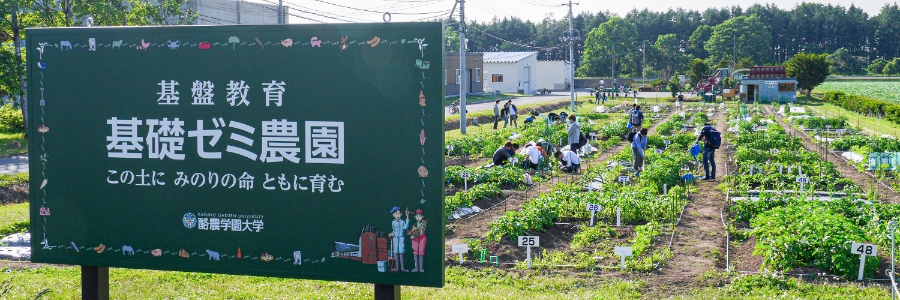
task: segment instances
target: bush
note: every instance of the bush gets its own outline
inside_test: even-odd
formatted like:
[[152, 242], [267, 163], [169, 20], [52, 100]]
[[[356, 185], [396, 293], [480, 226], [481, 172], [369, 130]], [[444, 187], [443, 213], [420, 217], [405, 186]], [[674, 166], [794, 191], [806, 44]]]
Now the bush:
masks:
[[24, 121], [22, 113], [20, 109], [13, 107], [13, 105], [2, 105], [0, 108], [0, 132], [10, 133], [17, 132], [23, 132], [25, 128], [24, 125]]
[[[862, 230], [848, 218], [827, 208], [818, 203], [805, 203], [795, 200], [794, 204], [776, 208], [759, 214], [750, 221], [757, 243], [753, 254], [767, 257], [764, 265], [770, 265], [780, 270], [788, 271], [797, 267], [811, 267], [829, 271], [847, 278], [856, 277], [859, 264], [859, 256], [850, 253], [850, 246], [852, 241], [863, 242], [868, 240]], [[865, 273], [872, 274], [879, 265], [879, 257], [867, 257]]]

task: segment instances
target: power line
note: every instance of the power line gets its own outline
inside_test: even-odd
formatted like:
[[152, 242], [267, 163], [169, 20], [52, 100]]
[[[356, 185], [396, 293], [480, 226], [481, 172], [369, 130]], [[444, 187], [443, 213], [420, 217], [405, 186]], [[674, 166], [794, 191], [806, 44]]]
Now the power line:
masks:
[[[356, 21], [346, 20], [348, 19], [343, 19], [332, 16], [325, 15], [325, 12], [320, 11], [313, 9], [297, 5], [296, 7], [288, 5], [284, 5], [294, 10], [322, 17], [350, 23], [356, 23]], [[277, 5], [277, 4], [268, 0], [262, 0], [262, 1]], [[309, 11], [308, 10], [316, 11], [321, 13], [319, 13]], [[309, 9], [307, 10], [303, 10], [305, 9]]]
[[471, 27], [471, 28], [495, 39], [515, 45], [522, 47], [541, 50], [546, 51], [564, 47], [566, 47], [565, 45], [561, 46], [551, 47], [539, 47], [521, 44], [519, 43], [510, 41], [496, 36], [486, 32], [476, 27]]
[[[288, 13], [288, 15], [308, 20], [315, 22], [322, 23], [326, 23], [320, 20], [317, 20], [301, 16], [290, 13]], [[244, 3], [264, 8], [277, 12], [279, 11], [277, 9], [273, 9], [262, 5], [251, 2], [241, 2]], [[271, 3], [273, 3], [265, 0], [262, 0]]]
[[419, 15], [439, 13], [442, 14], [447, 12], [446, 10], [442, 11], [433, 12], [413, 13], [392, 12], [382, 11], [374, 11], [366, 9], [357, 8], [346, 6], [325, 1], [321, 0], [312, 0], [314, 1], [349, 9], [373, 13], [387, 13], [399, 15]]

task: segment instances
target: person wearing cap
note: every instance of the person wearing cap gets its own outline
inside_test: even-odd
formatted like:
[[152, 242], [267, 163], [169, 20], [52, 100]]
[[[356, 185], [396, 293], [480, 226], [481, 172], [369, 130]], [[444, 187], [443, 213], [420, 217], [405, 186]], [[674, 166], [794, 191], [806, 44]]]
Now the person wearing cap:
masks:
[[406, 220], [401, 220], [402, 213], [399, 206], [395, 206], [391, 209], [391, 213], [394, 218], [392, 222], [392, 232], [388, 234], [392, 241], [393, 253], [398, 265], [393, 270], [399, 270], [403, 272], [409, 272], [409, 270], [405, 269], [404, 261], [405, 245], [404, 247], [405, 237], [405, 232], [409, 227], [409, 210], [406, 211]]
[[414, 257], [415, 268], [410, 272], [424, 272], [423, 267], [423, 258], [427, 239], [425, 233], [425, 229], [428, 221], [424, 220], [424, 215], [422, 209], [417, 209], [415, 212], [415, 222], [412, 228], [407, 232], [411, 239]]

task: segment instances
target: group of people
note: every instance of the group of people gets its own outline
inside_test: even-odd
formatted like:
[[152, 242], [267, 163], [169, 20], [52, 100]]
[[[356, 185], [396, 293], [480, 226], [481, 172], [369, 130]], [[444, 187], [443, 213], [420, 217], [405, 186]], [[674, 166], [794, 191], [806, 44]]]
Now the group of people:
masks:
[[[560, 169], [568, 173], [577, 172], [580, 168], [580, 158], [576, 152], [587, 142], [580, 131], [581, 127], [574, 115], [569, 115], [566, 119], [569, 148], [568, 150], [559, 150], [552, 154], [561, 161]], [[547, 152], [540, 144], [544, 141], [540, 140], [537, 142], [530, 142], [525, 145], [523, 153], [526, 157], [523, 165], [527, 169], [535, 170], [539, 167], [541, 160], [547, 157]], [[500, 166], [506, 165], [513, 156], [519, 151], [520, 147], [517, 143], [507, 142], [495, 151], [492, 157], [493, 165]]]
[[509, 123], [512, 123], [514, 127], [518, 127], [517, 119], [518, 117], [518, 110], [516, 106], [512, 104], [512, 100], [508, 100], [503, 106], [503, 108], [500, 108], [500, 102], [499, 98], [495, 103], [493, 107], [494, 117], [494, 124], [493, 129], [496, 130], [498, 129], [498, 124], [500, 119], [503, 119], [504, 123], [503, 128], [506, 128]]
[[648, 145], [647, 140], [648, 134], [648, 130], [642, 126], [644, 118], [643, 112], [641, 111], [640, 106], [635, 104], [632, 109], [629, 115], [629, 126], [631, 127], [631, 131], [628, 135], [628, 139], [631, 143], [632, 150], [633, 166], [635, 171], [634, 176], [638, 177], [643, 170], [644, 162]]
[[[633, 167], [635, 171], [634, 176], [637, 178], [644, 169], [644, 162], [648, 145], [647, 140], [648, 132], [647, 128], [642, 128], [644, 117], [639, 105], [633, 105], [629, 118], [629, 124], [632, 129], [628, 135], [628, 139], [631, 143], [632, 149]], [[703, 142], [702, 159], [702, 163], [704, 168], [705, 176], [700, 178], [700, 180], [716, 180], [716, 164], [714, 159], [715, 151], [718, 147], [714, 142], [718, 137], [719, 133], [709, 123], [705, 123], [702, 128], [696, 142], [697, 143]]]

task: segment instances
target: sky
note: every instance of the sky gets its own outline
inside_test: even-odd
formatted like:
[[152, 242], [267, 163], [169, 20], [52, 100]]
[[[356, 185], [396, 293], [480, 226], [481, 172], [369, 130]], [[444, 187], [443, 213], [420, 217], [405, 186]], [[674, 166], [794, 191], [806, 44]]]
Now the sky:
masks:
[[[423, 19], [447, 18], [454, 5], [454, 0], [282, 0], [295, 16], [289, 16], [290, 23], [313, 23], [320, 21], [328, 23], [343, 22], [382, 22], [386, 17], [385, 12], [391, 13], [389, 17], [392, 22], [419, 21]], [[559, 0], [466, 0], [466, 19], [487, 22], [496, 17], [513, 16], [537, 22], [552, 14], [553, 18], [563, 18], [567, 12], [567, 7], [559, 5], [566, 2]], [[655, 11], [662, 11], [679, 7], [701, 11], [711, 7], [730, 7], [737, 4], [746, 9], [751, 2], [735, 0], [697, 0], [676, 2], [669, 0], [635, 0], [616, 2], [610, 7], [610, 1], [590, 0], [572, 0], [579, 4], [574, 6], [574, 13], [587, 12], [608, 11], [623, 16], [633, 9], [641, 10], [645, 8]], [[805, 1], [849, 7], [852, 3], [861, 8], [871, 16], [877, 15], [881, 7], [891, 2], [884, 0], [853, 0], [833, 1], [813, 0]], [[757, 3], [772, 4], [784, 9], [791, 9], [802, 2], [793, 0], [782, 0]], [[247, 0], [245, 1], [275, 4], [279, 0]], [[459, 17], [457, 8], [453, 18]]]

